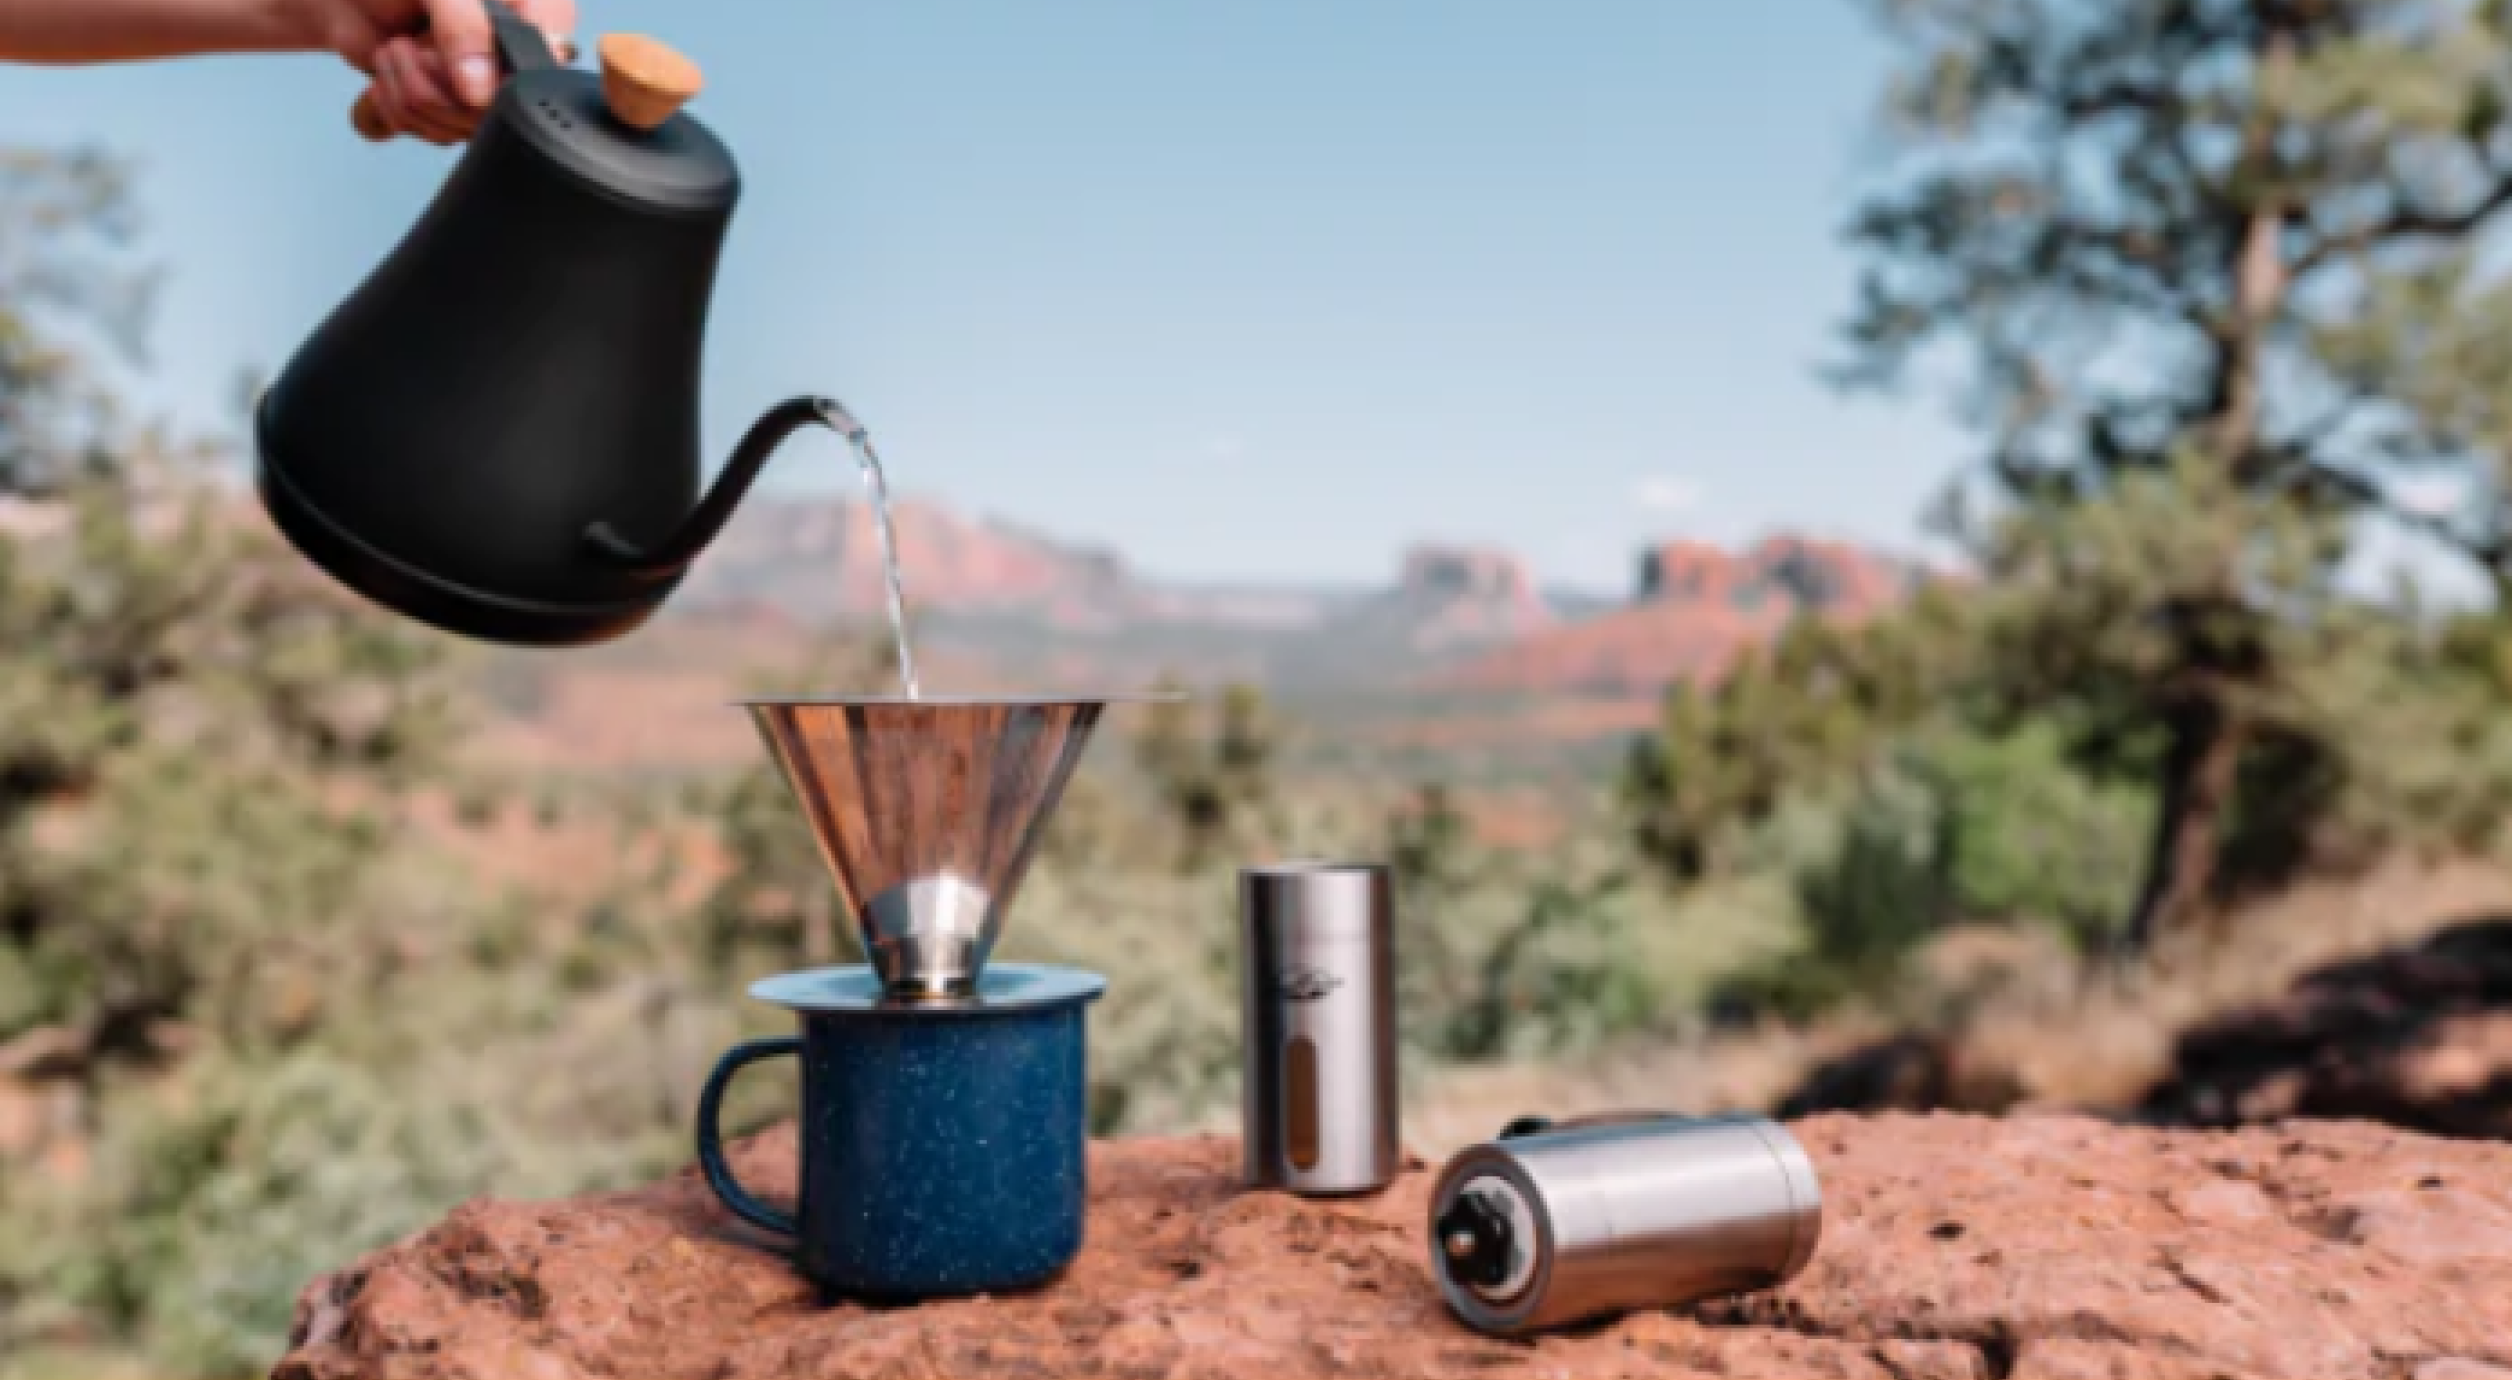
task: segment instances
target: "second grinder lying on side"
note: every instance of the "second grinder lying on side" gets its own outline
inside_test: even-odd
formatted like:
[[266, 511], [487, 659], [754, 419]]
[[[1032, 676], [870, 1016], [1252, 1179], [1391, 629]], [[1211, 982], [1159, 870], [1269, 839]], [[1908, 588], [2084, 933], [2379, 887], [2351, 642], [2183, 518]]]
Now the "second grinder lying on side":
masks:
[[1808, 1155], [1782, 1125], [1759, 1117], [1690, 1118], [1636, 1112], [1552, 1123], [1533, 1117], [1514, 1123], [1494, 1141], [1468, 1148], [1448, 1162], [1433, 1191], [1429, 1213], [1431, 1267], [1453, 1312], [1477, 1331], [1515, 1335], [1642, 1309], [1677, 1307], [1712, 1297], [1773, 1287], [1798, 1275], [1811, 1260], [1820, 1238], [1822, 1206], [1819, 1183]]

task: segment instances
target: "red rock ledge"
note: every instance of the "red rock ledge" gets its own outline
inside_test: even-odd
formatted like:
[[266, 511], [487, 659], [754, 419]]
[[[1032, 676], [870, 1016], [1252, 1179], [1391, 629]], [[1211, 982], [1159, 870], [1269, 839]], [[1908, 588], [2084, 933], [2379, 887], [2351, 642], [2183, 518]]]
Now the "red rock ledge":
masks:
[[[813, 1307], [802, 1284], [687, 1173], [647, 1189], [544, 1204], [473, 1201], [433, 1228], [308, 1286], [279, 1380], [611, 1377], [1496, 1376], [2205, 1377], [2512, 1379], [2512, 1144], [2432, 1139], [2358, 1123], [2298, 1123], [2231, 1133], [2160, 1133], [2073, 1119], [1823, 1116], [1796, 1124], [1827, 1181], [1826, 1238], [1809, 1271], [1776, 1293], [1519, 1344], [1480, 1339], [1448, 1318], [1425, 1271], [1422, 1216], [1430, 1176], [1417, 1167], [1376, 1202], [1332, 1204], [1236, 1192], [1234, 1142], [1216, 1138], [1126, 1141], [1094, 1146], [1090, 1241], [1067, 1278], [1041, 1293], [884, 1311]], [[773, 1192], [791, 1186], [792, 1138], [779, 1129], [735, 1152], [745, 1178]]]

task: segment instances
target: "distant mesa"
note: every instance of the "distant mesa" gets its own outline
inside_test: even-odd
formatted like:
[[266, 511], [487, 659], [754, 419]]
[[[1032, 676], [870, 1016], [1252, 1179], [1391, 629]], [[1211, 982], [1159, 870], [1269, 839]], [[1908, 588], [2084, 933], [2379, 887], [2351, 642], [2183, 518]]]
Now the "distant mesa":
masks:
[[1741, 556], [1700, 542], [1674, 541], [1649, 549], [1640, 560], [1636, 605], [1689, 604], [1755, 609], [1776, 598], [1793, 611], [1821, 612], [1870, 610], [1894, 603], [1907, 594], [1913, 577], [1910, 567], [1847, 544], [1783, 534], [1766, 539]]
[[1425, 651], [1526, 635], [1554, 627], [1561, 617], [1538, 588], [1529, 567], [1515, 554], [1488, 548], [1426, 545], [1410, 549], [1403, 558], [1395, 589], [1375, 602], [1381, 615], [1411, 616], [1416, 621], [1406, 639]]
[[1715, 678], [1745, 649], [1766, 640], [1797, 615], [1855, 621], [1889, 608], [1907, 596], [1917, 576], [1914, 567], [1853, 545], [1782, 534], [1764, 540], [1740, 555], [1696, 540], [1667, 542], [1642, 553], [1631, 605], [1512, 643], [1435, 678], [1441, 688], [1487, 692], [1575, 691], [1604, 694], [1650, 693], [1678, 680]]
[[[1149, 625], [1188, 624], [1259, 629], [1301, 629], [1321, 621], [1333, 601], [1310, 589], [1205, 589], [1145, 579], [1114, 552], [1049, 536], [997, 518], [973, 518], [924, 499], [894, 499], [893, 516], [910, 602], [921, 619], [1016, 621], [1038, 629], [1074, 634], [1116, 634]], [[802, 623], [820, 625], [881, 617], [887, 602], [877, 521], [869, 505], [850, 498], [763, 500], [745, 507], [698, 565], [674, 607], [681, 612], [705, 612], [752, 603], [774, 604]]]
[[1429, 593], [1538, 602], [1533, 579], [1522, 561], [1510, 553], [1494, 549], [1423, 544], [1406, 551], [1400, 568], [1399, 583], [1404, 589]]
[[[1008, 524], [966, 517], [934, 503], [910, 498], [893, 503], [893, 521], [912, 596], [921, 607], [962, 612], [1010, 613], [1056, 623], [1090, 624], [1137, 613], [1138, 583], [1115, 554], [1056, 541]], [[707, 611], [746, 604], [772, 604], [804, 623], [825, 623], [877, 614], [886, 607], [886, 581], [876, 515], [867, 503], [845, 500], [755, 502], [738, 515], [693, 572], [683, 607]]]
[[1699, 542], [1678, 541], [1662, 544], [1642, 554], [1635, 602], [1643, 604], [1686, 601], [1729, 602], [1743, 567], [1727, 550]]
[[[1547, 589], [1517, 554], [1485, 546], [1425, 542], [1406, 551], [1389, 582], [1351, 589], [1286, 583], [1221, 589], [1145, 577], [1112, 552], [908, 497], [894, 511], [916, 626], [936, 643], [1030, 679], [1070, 660], [1096, 677], [1138, 677], [1180, 667], [1283, 686], [1378, 686], [1475, 693], [1654, 694], [1672, 680], [1718, 675], [1738, 654], [1801, 614], [1855, 620], [1897, 603], [1913, 586], [1917, 568], [1854, 545], [1797, 535], [1775, 535], [1740, 553], [1699, 541], [1671, 541], [1641, 553], [1635, 588], [1626, 600]], [[699, 563], [673, 612], [762, 624], [778, 613], [799, 627], [864, 624], [882, 617], [886, 595], [878, 535], [869, 505], [851, 498], [754, 502]]]
[[1558, 626], [1563, 615], [1538, 587], [1526, 563], [1511, 553], [1487, 548], [1423, 544], [1406, 551], [1392, 584], [1334, 601], [1309, 627], [1280, 639], [1267, 658], [1269, 680], [1284, 685], [1403, 685], [1425, 671]]

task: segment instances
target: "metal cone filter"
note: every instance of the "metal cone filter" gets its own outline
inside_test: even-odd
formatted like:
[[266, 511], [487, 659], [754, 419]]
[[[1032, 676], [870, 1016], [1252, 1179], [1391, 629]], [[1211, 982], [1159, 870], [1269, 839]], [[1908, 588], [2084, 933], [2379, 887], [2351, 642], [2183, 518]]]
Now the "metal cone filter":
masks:
[[1000, 934], [1011, 901], [1108, 699], [788, 699], [742, 701], [801, 807], [836, 884], [853, 914], [870, 963], [893, 995], [926, 999], [972, 993]]

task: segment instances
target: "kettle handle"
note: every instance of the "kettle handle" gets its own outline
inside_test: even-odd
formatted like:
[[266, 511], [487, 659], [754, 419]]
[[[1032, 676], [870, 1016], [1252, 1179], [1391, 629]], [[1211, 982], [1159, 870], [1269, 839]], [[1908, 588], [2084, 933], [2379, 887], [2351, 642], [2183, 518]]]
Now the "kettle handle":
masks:
[[[510, 77], [521, 72], [559, 66], [559, 60], [546, 37], [503, 0], [486, 0], [485, 7], [491, 22], [494, 51], [503, 76]], [[391, 134], [374, 104], [371, 92], [361, 92], [351, 111], [351, 124], [362, 137], [377, 143]], [[419, 32], [426, 32], [427, 25], [423, 17]]]
[[678, 578], [714, 540], [773, 454], [796, 430], [808, 425], [822, 425], [852, 443], [864, 436], [864, 428], [834, 399], [803, 395], [786, 400], [762, 415], [744, 436], [709, 491], [669, 537], [652, 547], [639, 546], [606, 521], [593, 522], [584, 533], [585, 544], [599, 557], [634, 576], [656, 584]]
[[558, 60], [544, 34], [504, 0], [485, 0], [485, 7], [491, 22], [495, 50], [500, 65], [509, 77], [523, 72], [556, 67]]

